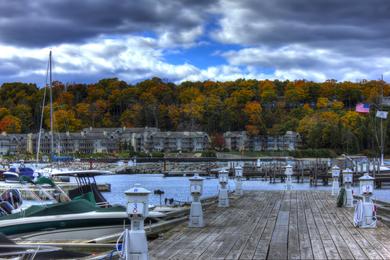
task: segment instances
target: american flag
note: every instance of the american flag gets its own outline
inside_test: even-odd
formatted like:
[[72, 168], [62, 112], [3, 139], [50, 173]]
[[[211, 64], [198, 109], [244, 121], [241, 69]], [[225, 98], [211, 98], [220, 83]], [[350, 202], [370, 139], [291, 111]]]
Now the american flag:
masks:
[[370, 105], [368, 104], [362, 103], [358, 103], [356, 106], [356, 112], [365, 113], [369, 113], [370, 109]]

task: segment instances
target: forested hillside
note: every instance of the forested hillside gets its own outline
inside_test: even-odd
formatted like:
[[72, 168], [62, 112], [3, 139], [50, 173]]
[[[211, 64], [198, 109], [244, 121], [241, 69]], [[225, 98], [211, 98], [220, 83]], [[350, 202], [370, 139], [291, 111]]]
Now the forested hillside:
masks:
[[[301, 135], [305, 146], [313, 148], [331, 148], [337, 150], [355, 152], [373, 148], [377, 149], [379, 132], [378, 131], [379, 120], [375, 118], [374, 104], [378, 104], [382, 86], [386, 97], [390, 94], [390, 85], [380, 81], [364, 81], [359, 83], [328, 81], [320, 83], [305, 81], [276, 81], [239, 80], [228, 82], [184, 82], [178, 85], [164, 81], [158, 78], [154, 78], [132, 85], [117, 79], [104, 79], [94, 84], [63, 84], [56, 81], [53, 88], [54, 112], [54, 124], [56, 131], [76, 131], [88, 126], [99, 127], [142, 127], [146, 126], [157, 127], [163, 130], [201, 130], [207, 132], [216, 140], [225, 131], [247, 130], [251, 135], [282, 134], [287, 130], [298, 131]], [[25, 133], [38, 131], [39, 127], [41, 109], [45, 88], [38, 88], [35, 84], [15, 83], [4, 83], [0, 89], [0, 131], [11, 133]], [[360, 102], [372, 103], [370, 114], [360, 114], [354, 111], [355, 105]], [[46, 97], [45, 112], [45, 126], [49, 125], [48, 97]]]

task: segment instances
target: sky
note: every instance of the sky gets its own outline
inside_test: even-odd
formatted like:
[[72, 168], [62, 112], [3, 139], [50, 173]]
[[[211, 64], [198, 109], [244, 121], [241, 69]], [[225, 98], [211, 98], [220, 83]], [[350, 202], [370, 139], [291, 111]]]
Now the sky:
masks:
[[91, 83], [107, 77], [117, 77], [132, 84], [155, 76], [173, 82], [214, 80], [227, 81], [241, 78], [250, 79], [311, 80], [320, 82], [329, 79], [356, 81], [368, 79], [390, 78], [390, 1], [384, 0], [215, 0], [144, 0], [140, 1], [112, 0], [0, 0], [0, 83], [19, 81], [44, 85], [49, 51], [53, 50], [54, 79], [67, 83]]

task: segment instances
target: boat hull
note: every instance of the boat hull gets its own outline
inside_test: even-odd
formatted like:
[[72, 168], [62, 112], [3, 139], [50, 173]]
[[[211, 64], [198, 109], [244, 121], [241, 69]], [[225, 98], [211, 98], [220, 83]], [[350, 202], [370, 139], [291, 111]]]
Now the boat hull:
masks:
[[[0, 233], [2, 233], [9, 236], [18, 237], [28, 234], [43, 232], [51, 232], [56, 233], [58, 229], [58, 234], [60, 240], [64, 237], [59, 235], [59, 234], [66, 232], [74, 236], [78, 237], [79, 235], [69, 233], [67, 230], [83, 228], [100, 231], [102, 232], [108, 228], [101, 228], [107, 226], [115, 226], [119, 229], [123, 230], [124, 227], [130, 224], [130, 223], [127, 213], [122, 211], [118, 212], [91, 212], [75, 214], [68, 214], [48, 216], [30, 217], [6, 220], [0, 221]], [[146, 218], [146, 223], [153, 223], [157, 221], [157, 219], [165, 216], [165, 214], [157, 212], [150, 212], [150, 218]], [[114, 230], [108, 231], [102, 235], [112, 234]], [[84, 236], [91, 236], [95, 238], [93, 233], [89, 234], [84, 234]], [[70, 240], [65, 237], [65, 240]]]

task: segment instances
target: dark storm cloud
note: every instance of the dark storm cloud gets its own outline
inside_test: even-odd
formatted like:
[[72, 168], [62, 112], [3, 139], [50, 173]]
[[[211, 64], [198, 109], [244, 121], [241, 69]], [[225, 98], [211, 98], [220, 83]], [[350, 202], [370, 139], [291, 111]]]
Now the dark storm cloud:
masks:
[[0, 60], [0, 75], [4, 76], [11, 75], [16, 75], [24, 70], [35, 70], [38, 68], [45, 68], [45, 62], [42, 61], [37, 59], [31, 58], [25, 58], [15, 57], [11, 59], [9, 58]]
[[343, 44], [359, 43], [373, 47], [382, 47], [386, 48], [390, 38], [390, 1], [382, 0], [374, 0], [370, 1], [362, 0], [315, 0], [311, 1], [303, 0], [278, 0], [266, 1], [245, 0], [232, 2], [221, 2], [224, 7], [220, 9], [226, 19], [221, 20], [221, 29], [216, 36], [220, 41], [243, 44], [262, 44], [276, 46], [295, 43], [300, 43], [325, 47], [338, 45], [338, 47], [354, 47], [352, 46], [343, 46]]
[[131, 1], [120, 0], [116, 1], [106, 0], [39, 0], [35, 1], [25, 0], [12, 1], [0, 0], [0, 41], [7, 44], [39, 47], [68, 42], [78, 42], [104, 34], [125, 34], [137, 32], [164, 32], [168, 31], [179, 33], [194, 29], [202, 24], [205, 11], [212, 2], [206, 1], [185, 1], [175, 0], [165, 1], [153, 0]]
[[354, 80], [364, 78], [376, 78], [381, 74], [390, 76], [389, 66], [390, 62], [390, 29], [390, 1], [382, 0], [367, 1], [363, 0], [315, 0], [311, 1], [303, 0], [276, 0], [268, 1], [246, 0], [238, 1], [226, 0], [220, 2], [222, 7], [216, 11], [222, 17], [217, 22], [217, 28], [211, 32], [211, 36], [221, 43], [238, 44], [244, 48], [220, 53], [231, 65], [273, 68], [277, 76], [292, 78], [300, 78], [305, 77], [323, 80], [329, 78]]

